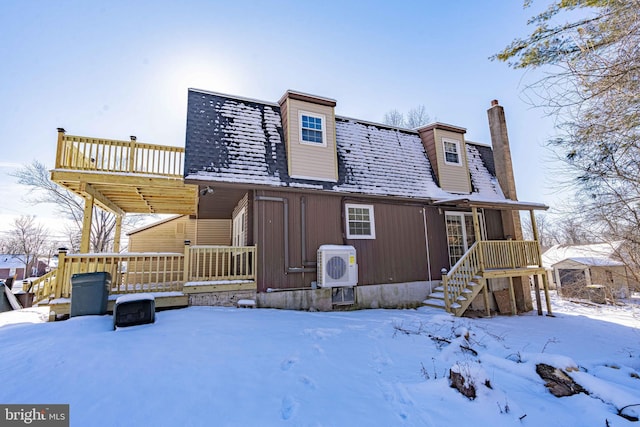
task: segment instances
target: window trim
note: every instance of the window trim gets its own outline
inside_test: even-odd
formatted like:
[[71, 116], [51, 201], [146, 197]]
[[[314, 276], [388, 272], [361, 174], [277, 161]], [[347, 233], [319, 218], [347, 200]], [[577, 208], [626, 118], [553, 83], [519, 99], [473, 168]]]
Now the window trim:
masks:
[[[461, 141], [455, 139], [443, 137], [442, 139], [443, 155], [445, 164], [455, 166], [462, 166], [462, 160]], [[452, 162], [447, 160], [447, 153], [446, 144], [448, 143], [454, 144], [456, 148], [456, 154], [458, 158], [458, 162]]]
[[[468, 211], [445, 211], [444, 214], [446, 236], [447, 240], [448, 258], [451, 269], [455, 263], [451, 263], [452, 257], [451, 250], [451, 246], [449, 241], [450, 237], [447, 221], [447, 216], [456, 216], [461, 218], [462, 232], [462, 240], [464, 251], [458, 260], [469, 250], [468, 237], [466, 227], [466, 218], [469, 217], [473, 218], [473, 213]], [[484, 210], [478, 210], [478, 218], [481, 236], [481, 240], [486, 240], [486, 228]], [[475, 234], [473, 237], [475, 242]]]
[[239, 247], [246, 246], [247, 239], [246, 220], [246, 207], [242, 207], [235, 215], [232, 220], [232, 246]]
[[[369, 204], [349, 203], [345, 203], [345, 227], [347, 239], [355, 240], [358, 239], [367, 240], [371, 240], [376, 239], [375, 227], [375, 223], [374, 206]], [[371, 231], [370, 234], [366, 235], [351, 234], [349, 224], [349, 208], [354, 208], [367, 209], [369, 212], [369, 222]]]
[[[299, 141], [301, 144], [319, 147], [327, 147], [326, 126], [326, 115], [318, 113], [314, 113], [302, 110], [298, 110], [299, 130]], [[321, 121], [322, 143], [307, 141], [303, 140], [302, 131], [303, 131], [302, 120], [302, 115], [322, 120]], [[318, 130], [316, 129], [310, 129], [313, 130]]]

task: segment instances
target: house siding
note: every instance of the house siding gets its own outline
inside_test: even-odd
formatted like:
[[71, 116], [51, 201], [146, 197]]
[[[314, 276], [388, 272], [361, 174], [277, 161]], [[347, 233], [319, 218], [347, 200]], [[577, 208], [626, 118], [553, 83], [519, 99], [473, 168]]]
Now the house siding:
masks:
[[129, 235], [129, 252], [171, 252], [182, 253], [184, 249], [184, 240], [190, 240], [192, 245], [229, 245], [231, 240], [231, 220], [193, 219], [185, 215], [172, 220]]
[[[423, 206], [416, 204], [386, 203], [370, 199], [344, 198], [340, 196], [270, 191], [259, 191], [254, 206], [256, 239], [259, 248], [258, 261], [258, 292], [265, 292], [268, 288], [277, 289], [310, 288], [312, 281], [317, 281], [316, 266], [318, 247], [324, 244], [351, 245], [356, 248], [359, 271], [358, 285], [366, 285], [423, 281], [429, 278], [424, 229]], [[344, 203], [359, 203], [373, 205], [374, 209], [376, 239], [345, 239]], [[440, 260], [447, 259], [446, 240], [439, 231], [444, 227], [444, 220], [435, 208], [426, 208], [430, 242], [434, 247], [431, 264], [433, 280], [439, 278]], [[288, 259], [285, 260], [284, 224], [285, 204], [288, 216]], [[305, 226], [303, 231], [303, 213]]]
[[[463, 134], [440, 129], [434, 129], [434, 145], [437, 156], [437, 167], [439, 182], [442, 190], [458, 193], [471, 193], [471, 185], [467, 160], [465, 142]], [[446, 164], [444, 154], [443, 139], [450, 139], [458, 141], [459, 143], [461, 165], [454, 165]]]
[[[282, 104], [281, 111], [286, 136], [288, 169], [291, 177], [337, 182], [338, 177], [336, 139], [335, 138], [335, 120], [333, 107], [311, 103], [289, 98]], [[326, 146], [301, 143], [299, 130], [300, 126], [299, 111], [306, 111], [310, 113], [320, 114], [324, 116]]]

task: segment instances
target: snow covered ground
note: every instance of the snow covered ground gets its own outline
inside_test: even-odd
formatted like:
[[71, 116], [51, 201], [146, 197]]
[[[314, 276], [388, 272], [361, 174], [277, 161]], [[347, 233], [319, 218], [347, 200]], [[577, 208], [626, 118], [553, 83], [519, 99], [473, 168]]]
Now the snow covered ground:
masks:
[[[329, 313], [196, 307], [157, 313], [155, 324], [112, 330], [112, 316], [87, 316], [54, 323], [23, 323], [43, 320], [42, 314], [0, 314], [0, 403], [70, 403], [71, 426], [473, 426], [639, 426], [615, 413], [624, 406], [640, 404], [640, 306], [593, 307], [554, 300], [557, 317], [539, 317], [535, 314], [487, 319], [454, 318], [435, 309], [401, 310], [371, 310]], [[590, 393], [560, 398], [552, 396], [534, 370], [540, 361], [565, 370]], [[475, 379], [478, 395], [473, 402], [449, 386], [448, 371], [453, 367]], [[640, 405], [626, 408], [623, 413], [631, 417], [640, 415]]]

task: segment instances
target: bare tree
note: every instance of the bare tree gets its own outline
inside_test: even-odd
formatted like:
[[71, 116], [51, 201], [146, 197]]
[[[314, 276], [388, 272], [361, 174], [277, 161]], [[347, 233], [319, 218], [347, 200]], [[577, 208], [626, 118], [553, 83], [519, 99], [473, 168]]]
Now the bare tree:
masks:
[[385, 113], [383, 120], [385, 124], [397, 127], [404, 127], [405, 120], [403, 114], [397, 110], [393, 109]]
[[420, 105], [416, 107], [409, 110], [407, 114], [407, 118], [405, 123], [407, 128], [415, 129], [421, 126], [429, 123], [430, 118], [424, 105]]
[[[31, 164], [23, 167], [13, 174], [17, 179], [19, 183], [31, 187], [27, 201], [34, 204], [45, 203], [53, 204], [60, 215], [71, 221], [71, 226], [66, 229], [71, 248], [77, 251], [79, 247], [80, 237], [82, 232], [84, 211], [84, 202], [80, 197], [51, 181], [47, 167], [35, 159]], [[95, 252], [104, 252], [112, 250], [114, 233], [116, 221], [115, 215], [100, 209], [94, 206], [90, 242], [91, 250]], [[127, 215], [123, 222], [123, 229], [133, 228], [143, 220], [144, 215]]]
[[25, 270], [25, 278], [32, 274], [29, 271], [29, 267], [35, 264], [37, 266], [38, 257], [46, 247], [48, 238], [48, 230], [44, 227], [36, 223], [34, 216], [22, 216], [14, 220], [13, 227], [9, 232], [9, 236], [6, 242], [6, 246], [9, 252], [19, 255], [24, 255]]
[[[533, 104], [544, 107], [557, 118], [558, 137], [549, 142], [571, 175], [576, 195], [576, 213], [589, 228], [586, 233], [569, 220], [563, 225], [564, 239], [574, 243], [590, 240], [611, 241], [623, 239], [627, 241], [629, 253], [640, 253], [640, 126], [640, 12], [640, 0], [602, 0], [574, 1], [554, 0], [546, 10], [530, 19], [529, 24], [535, 27], [528, 37], [516, 39], [493, 59], [505, 61], [515, 68], [535, 69], [544, 67], [544, 77], [526, 90]], [[629, 267], [638, 271], [638, 263]], [[532, 1], [526, 0], [525, 7]]]
[[384, 115], [383, 122], [388, 125], [413, 129], [417, 128], [428, 123], [430, 118], [426, 111], [426, 107], [424, 105], [420, 105], [409, 110], [406, 117], [402, 113], [395, 109], [389, 111]]

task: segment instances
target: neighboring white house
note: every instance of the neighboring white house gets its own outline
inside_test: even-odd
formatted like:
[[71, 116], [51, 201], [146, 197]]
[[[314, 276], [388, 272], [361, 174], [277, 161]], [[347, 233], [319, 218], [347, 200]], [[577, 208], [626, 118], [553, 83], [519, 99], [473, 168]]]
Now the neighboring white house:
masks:
[[606, 290], [606, 296], [613, 298], [625, 298], [630, 295], [628, 273], [625, 265], [620, 259], [618, 254], [623, 242], [618, 240], [617, 242], [582, 245], [556, 245], [547, 250], [542, 256], [543, 264], [547, 270], [549, 281], [560, 292], [566, 294], [588, 294], [588, 290], [602, 289]]

